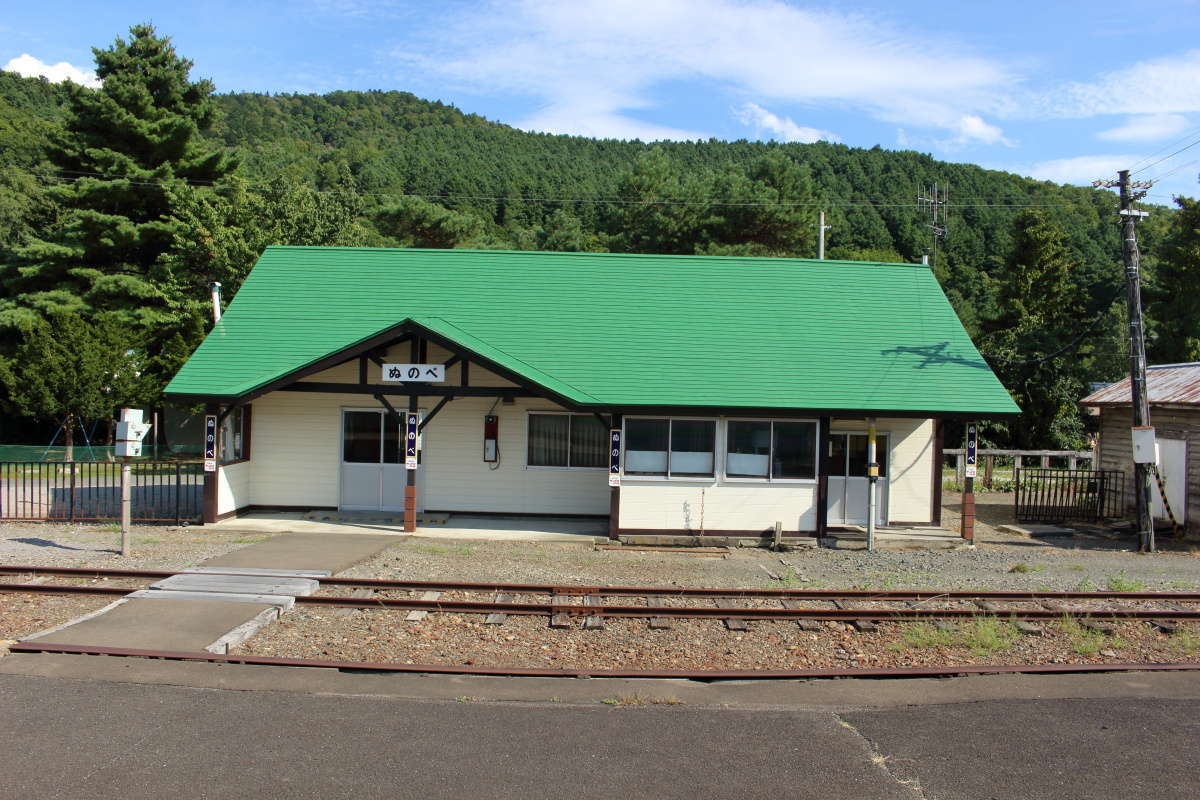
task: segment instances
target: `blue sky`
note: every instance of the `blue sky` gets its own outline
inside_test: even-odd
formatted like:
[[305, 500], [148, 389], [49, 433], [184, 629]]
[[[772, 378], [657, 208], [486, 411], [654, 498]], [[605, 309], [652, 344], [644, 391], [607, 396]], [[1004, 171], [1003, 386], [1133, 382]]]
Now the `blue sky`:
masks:
[[151, 21], [197, 64], [193, 74], [213, 79], [219, 90], [326, 92], [335, 89], [400, 89], [525, 129], [617, 138], [832, 140], [855, 146], [909, 149], [1058, 182], [1085, 183], [1133, 166], [1137, 178], [1160, 178], [1149, 199], [1168, 203], [1173, 194], [1200, 195], [1200, 144], [1155, 165], [1156, 160], [1200, 138], [1200, 0], [944, 2], [813, 3], [777, 0], [513, 0], [509, 2], [348, 0], [158, 2], [107, 0], [103, 3], [46, 1], [8, 4], [0, 20], [0, 67], [87, 81], [93, 46], [104, 46], [137, 22]]

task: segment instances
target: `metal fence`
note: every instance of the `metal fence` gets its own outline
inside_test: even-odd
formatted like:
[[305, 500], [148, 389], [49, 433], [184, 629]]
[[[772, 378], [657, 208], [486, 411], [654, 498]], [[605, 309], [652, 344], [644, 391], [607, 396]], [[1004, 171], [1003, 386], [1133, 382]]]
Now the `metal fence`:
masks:
[[1018, 468], [1016, 472], [1015, 512], [1017, 521], [1032, 522], [1097, 521], [1124, 516], [1125, 510], [1125, 474], [1117, 470], [1074, 470], [1031, 468]]
[[[66, 462], [4, 461], [0, 464], [0, 520], [53, 520], [66, 522], [112, 520], [120, 519], [120, 462]], [[201, 518], [204, 474], [202, 462], [137, 462], [130, 465], [131, 519], [142, 522], [172, 522], [197, 521]]]

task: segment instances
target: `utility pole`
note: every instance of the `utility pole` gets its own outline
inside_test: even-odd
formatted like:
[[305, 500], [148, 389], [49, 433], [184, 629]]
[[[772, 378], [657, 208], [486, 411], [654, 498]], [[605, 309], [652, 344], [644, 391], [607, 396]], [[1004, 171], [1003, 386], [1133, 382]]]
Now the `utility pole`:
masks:
[[936, 181], [931, 187], [920, 189], [917, 198], [918, 209], [929, 214], [929, 223], [926, 223], [933, 233], [931, 266], [936, 270], [938, 241], [946, 235], [948, 228], [946, 216], [948, 197], [949, 192], [948, 187], [940, 187]]
[[825, 231], [832, 227], [825, 224], [825, 211], [819, 212], [819, 221], [818, 230], [819, 234], [818, 243], [818, 260], [825, 260]]
[[1148, 447], [1134, 447], [1134, 489], [1140, 552], [1151, 553], [1156, 550], [1151, 510], [1152, 497], [1151, 464], [1155, 463], [1155, 458], [1146, 385], [1146, 362], [1136, 224], [1137, 218], [1148, 216], [1147, 212], [1134, 209], [1133, 203], [1144, 196], [1153, 183], [1148, 181], [1131, 182], [1128, 170], [1118, 171], [1118, 181], [1095, 181], [1092, 186], [1119, 189], [1123, 255], [1127, 285], [1131, 398], [1132, 404], [1132, 437], [1135, 443], [1151, 442]]

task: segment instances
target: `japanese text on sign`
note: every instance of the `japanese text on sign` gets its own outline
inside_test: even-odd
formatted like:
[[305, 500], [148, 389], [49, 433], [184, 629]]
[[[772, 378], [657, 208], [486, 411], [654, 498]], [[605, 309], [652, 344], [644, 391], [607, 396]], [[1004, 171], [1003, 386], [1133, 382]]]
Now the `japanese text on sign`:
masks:
[[445, 366], [441, 364], [382, 364], [382, 382], [445, 382]]
[[978, 461], [977, 454], [978, 436], [977, 425], [970, 422], [967, 426], [966, 456], [965, 477], [971, 478], [975, 478], [977, 474], [977, 465]]
[[617, 429], [610, 430], [610, 454], [609, 477], [609, 486], [616, 487], [620, 485], [620, 479], [621, 463], [620, 459], [621, 447], [621, 431]]
[[406, 417], [405, 452], [405, 465], [407, 470], [416, 470], [418, 467], [418, 414], [408, 413]]
[[206, 472], [216, 472], [217, 436], [217, 429], [218, 419], [216, 415], [205, 415], [204, 468]]

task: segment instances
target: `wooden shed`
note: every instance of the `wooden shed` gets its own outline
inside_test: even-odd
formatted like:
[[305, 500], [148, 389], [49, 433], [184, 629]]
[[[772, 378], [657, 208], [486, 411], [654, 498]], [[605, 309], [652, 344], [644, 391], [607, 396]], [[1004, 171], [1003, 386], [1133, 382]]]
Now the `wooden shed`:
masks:
[[[1150, 424], [1156, 431], [1157, 464], [1169, 504], [1177, 521], [1194, 534], [1200, 531], [1200, 363], [1149, 366], [1147, 372], [1147, 388], [1150, 407]], [[1129, 377], [1098, 390], [1082, 400], [1080, 404], [1096, 410], [1100, 417], [1097, 468], [1107, 470], [1122, 470], [1127, 476], [1127, 485], [1132, 485], [1133, 468], [1131, 430], [1132, 410]], [[1153, 491], [1153, 516], [1161, 521], [1169, 518], [1158, 488]]]

